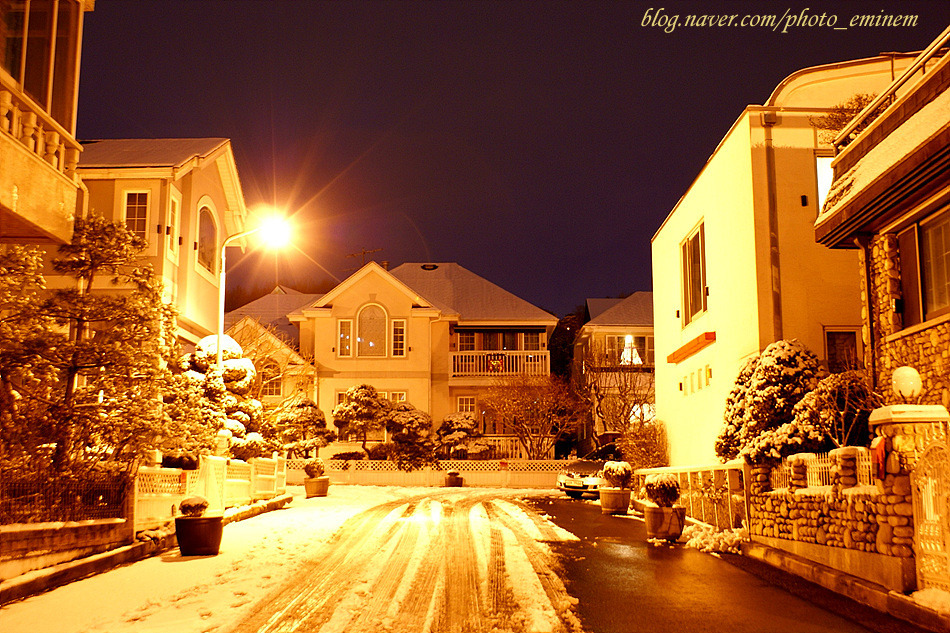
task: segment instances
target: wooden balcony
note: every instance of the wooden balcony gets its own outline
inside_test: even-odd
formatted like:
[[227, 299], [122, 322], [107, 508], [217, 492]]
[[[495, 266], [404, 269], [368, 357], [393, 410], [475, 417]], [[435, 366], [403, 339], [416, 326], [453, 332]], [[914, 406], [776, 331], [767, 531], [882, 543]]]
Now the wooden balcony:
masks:
[[0, 173], [0, 226], [5, 242], [10, 240], [68, 242], [71, 236], [79, 186], [74, 176], [81, 149], [80, 144], [39, 106], [20, 92], [0, 72], [0, 153], [3, 157], [4, 168]]
[[550, 355], [548, 351], [470, 351], [451, 354], [451, 378], [484, 378], [488, 379], [520, 374], [535, 375], [548, 375], [550, 371]]

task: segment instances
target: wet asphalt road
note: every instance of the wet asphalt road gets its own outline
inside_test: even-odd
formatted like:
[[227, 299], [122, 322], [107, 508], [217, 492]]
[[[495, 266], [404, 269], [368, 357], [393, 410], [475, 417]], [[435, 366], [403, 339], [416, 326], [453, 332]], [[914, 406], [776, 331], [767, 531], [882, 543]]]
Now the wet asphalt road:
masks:
[[586, 633], [666, 633], [670, 632], [749, 633], [844, 633], [874, 631], [880, 633], [917, 633], [924, 630], [859, 604], [823, 588], [759, 562], [728, 554], [718, 557], [681, 546], [654, 546], [646, 541], [644, 524], [639, 519], [603, 516], [598, 505], [567, 499], [535, 500], [531, 505], [582, 540], [550, 544], [563, 561], [561, 575], [570, 594], [579, 600], [577, 612]]

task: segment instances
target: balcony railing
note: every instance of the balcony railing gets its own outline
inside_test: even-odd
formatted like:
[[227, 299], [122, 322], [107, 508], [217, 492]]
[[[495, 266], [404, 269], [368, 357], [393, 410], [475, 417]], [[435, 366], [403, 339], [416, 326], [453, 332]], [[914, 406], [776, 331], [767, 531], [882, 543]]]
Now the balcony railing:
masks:
[[451, 354], [452, 368], [452, 377], [496, 377], [519, 374], [536, 375], [546, 375], [550, 373], [550, 356], [548, 351], [470, 351]]
[[0, 72], [0, 131], [11, 135], [30, 151], [34, 153], [67, 177], [73, 180], [81, 151], [81, 145], [58, 123], [34, 102], [16, 89], [15, 84], [9, 84], [7, 78]]

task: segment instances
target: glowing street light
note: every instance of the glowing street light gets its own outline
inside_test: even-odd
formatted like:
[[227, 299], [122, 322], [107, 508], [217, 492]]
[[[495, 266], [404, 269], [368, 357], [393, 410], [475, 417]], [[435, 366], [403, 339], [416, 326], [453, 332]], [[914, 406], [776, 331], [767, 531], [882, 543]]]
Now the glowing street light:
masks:
[[222, 340], [224, 333], [225, 300], [226, 288], [226, 248], [230, 242], [255, 234], [260, 234], [261, 242], [270, 248], [279, 249], [290, 243], [291, 229], [289, 222], [284, 217], [273, 215], [263, 219], [255, 228], [227, 236], [221, 245], [219, 261], [220, 265], [219, 274], [219, 303], [217, 333], [216, 367], [220, 370], [222, 366]]

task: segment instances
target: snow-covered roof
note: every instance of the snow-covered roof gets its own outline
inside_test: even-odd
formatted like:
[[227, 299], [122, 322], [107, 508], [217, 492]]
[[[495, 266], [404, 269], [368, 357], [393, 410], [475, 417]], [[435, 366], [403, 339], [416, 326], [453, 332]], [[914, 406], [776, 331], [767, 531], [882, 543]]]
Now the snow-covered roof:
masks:
[[458, 313], [460, 320], [471, 321], [540, 321], [556, 323], [556, 317], [455, 263], [404, 263], [389, 272], [421, 296], [444, 311]]
[[640, 291], [632, 294], [624, 299], [618, 301], [613, 305], [592, 319], [585, 325], [604, 326], [629, 326], [652, 327], [654, 322], [653, 315], [653, 293], [649, 291]]
[[610, 308], [614, 306], [622, 300], [621, 298], [588, 298], [586, 301], [587, 311], [590, 319], [595, 318]]
[[228, 328], [245, 316], [250, 316], [261, 323], [272, 327], [279, 332], [287, 336], [289, 340], [296, 345], [299, 341], [299, 329], [288, 320], [289, 314], [319, 299], [323, 295], [302, 293], [282, 286], [277, 286], [272, 292], [261, 297], [225, 314], [225, 328]]
[[207, 156], [229, 142], [228, 138], [200, 138], [164, 139], [112, 139], [84, 142], [79, 163], [79, 169], [97, 169], [115, 167], [180, 167], [192, 159]]

